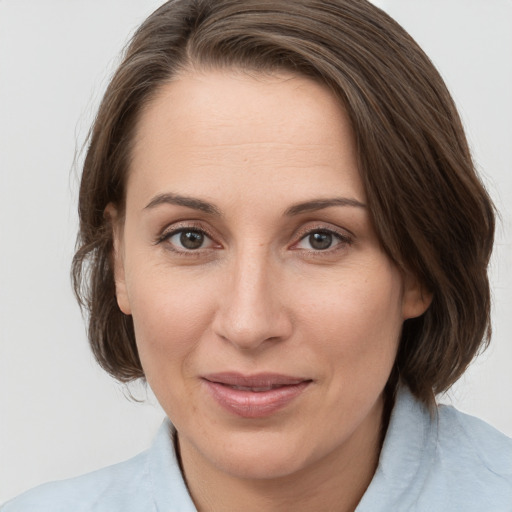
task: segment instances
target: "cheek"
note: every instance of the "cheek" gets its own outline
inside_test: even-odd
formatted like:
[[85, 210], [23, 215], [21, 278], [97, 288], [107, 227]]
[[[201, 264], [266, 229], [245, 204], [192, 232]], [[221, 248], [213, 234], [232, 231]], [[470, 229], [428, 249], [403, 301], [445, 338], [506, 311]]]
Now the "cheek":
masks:
[[380, 373], [389, 371], [395, 358], [402, 325], [402, 291], [401, 278], [394, 268], [384, 263], [364, 271], [355, 269], [325, 283], [313, 294], [306, 287], [294, 296], [301, 296], [303, 300], [294, 308], [302, 313], [302, 323], [307, 331], [305, 338], [318, 340], [315, 351], [322, 352], [333, 373], [353, 375], [356, 371], [363, 370], [367, 376], [373, 371]]
[[194, 281], [179, 276], [166, 269], [146, 269], [145, 275], [134, 276], [129, 280], [128, 288], [138, 350], [146, 377], [150, 384], [159, 379], [171, 378], [173, 374], [178, 373], [182, 376], [186, 376], [194, 354], [209, 326], [214, 308], [210, 298], [211, 294], [202, 286], [197, 285], [191, 286]]

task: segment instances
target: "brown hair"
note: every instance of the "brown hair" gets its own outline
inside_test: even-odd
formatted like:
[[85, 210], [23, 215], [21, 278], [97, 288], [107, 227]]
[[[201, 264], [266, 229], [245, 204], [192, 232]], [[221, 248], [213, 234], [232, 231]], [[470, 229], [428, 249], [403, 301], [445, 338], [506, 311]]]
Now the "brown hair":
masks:
[[494, 208], [475, 171], [458, 113], [441, 77], [422, 50], [403, 29], [385, 13], [365, 0], [170, 0], [153, 13], [136, 32], [106, 92], [90, 134], [80, 190], [79, 205], [80, 231], [72, 269], [76, 295], [89, 314], [89, 340], [100, 366], [122, 381], [143, 377], [131, 317], [125, 316], [117, 306], [111, 256], [113, 234], [103, 211], [111, 201], [122, 211], [133, 136], [139, 113], [165, 82], [191, 66], [202, 69], [227, 67], [266, 71], [287, 70], [319, 80], [339, 97], [350, 117], [356, 140], [361, 175], [373, 221], [384, 250], [399, 267], [413, 273], [434, 296], [431, 305], [423, 316], [405, 322], [391, 380], [404, 382], [416, 396], [432, 406], [434, 395], [449, 388], [460, 376], [490, 335], [490, 296], [487, 268], [494, 237]]

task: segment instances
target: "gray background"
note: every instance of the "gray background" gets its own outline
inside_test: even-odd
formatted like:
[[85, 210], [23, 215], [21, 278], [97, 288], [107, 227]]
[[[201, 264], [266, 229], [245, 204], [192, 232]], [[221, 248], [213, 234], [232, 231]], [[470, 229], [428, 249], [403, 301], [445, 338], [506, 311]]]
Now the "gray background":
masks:
[[[0, 0], [0, 502], [44, 481], [72, 476], [124, 459], [145, 448], [164, 416], [153, 397], [138, 384], [129, 388], [137, 398], [149, 400], [139, 405], [126, 399], [127, 390], [102, 373], [89, 355], [82, 319], [71, 292], [69, 270], [76, 229], [75, 211], [81, 146], [98, 103], [124, 43], [135, 28], [162, 1], [153, 0]], [[512, 344], [510, 340], [512, 326], [512, 0], [383, 0], [376, 2], [403, 24], [425, 49], [444, 76], [460, 108], [479, 169], [502, 214], [491, 270], [494, 300], [494, 339], [491, 347], [442, 401], [455, 403], [460, 409], [481, 417], [512, 437]]]

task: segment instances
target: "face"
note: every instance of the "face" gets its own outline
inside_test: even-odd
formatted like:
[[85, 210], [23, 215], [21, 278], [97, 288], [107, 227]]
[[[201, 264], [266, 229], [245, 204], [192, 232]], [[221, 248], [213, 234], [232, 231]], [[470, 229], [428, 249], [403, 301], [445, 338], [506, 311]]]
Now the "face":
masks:
[[381, 248], [372, 225], [358, 169], [353, 137], [347, 116], [330, 92], [309, 79], [286, 75], [270, 76], [221, 71], [184, 74], [164, 87], [144, 111], [139, 122], [127, 184], [126, 211], [123, 219], [110, 207], [115, 227], [115, 268], [118, 303], [123, 312], [133, 316], [138, 349], [147, 380], [178, 431], [182, 455], [228, 474], [252, 478], [288, 475], [350, 452], [352, 446], [377, 432], [381, 424], [382, 392], [393, 365], [403, 319], [421, 314], [425, 308], [416, 283], [400, 273]]

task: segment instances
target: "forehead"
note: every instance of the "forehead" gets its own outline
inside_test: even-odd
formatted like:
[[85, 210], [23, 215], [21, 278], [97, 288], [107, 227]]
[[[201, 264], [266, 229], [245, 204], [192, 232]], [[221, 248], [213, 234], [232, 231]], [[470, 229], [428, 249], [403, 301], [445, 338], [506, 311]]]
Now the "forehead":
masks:
[[290, 193], [304, 185], [310, 188], [341, 187], [364, 202], [364, 192], [359, 175], [353, 134], [348, 117], [339, 102], [327, 88], [307, 78], [286, 74], [250, 74], [234, 71], [212, 71], [205, 72], [185, 73], [162, 87], [143, 111], [137, 127], [128, 184], [128, 194], [133, 182], [138, 190], [147, 189], [148, 194], [163, 192], [155, 188], [179, 186], [209, 193], [218, 188], [260, 189], [263, 181], [269, 189], [286, 186]]

